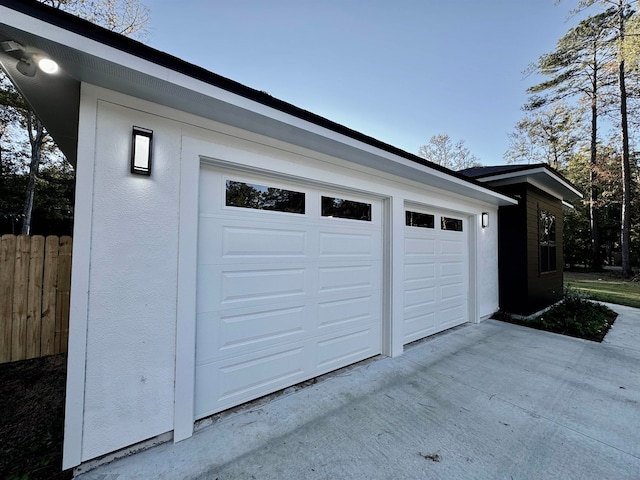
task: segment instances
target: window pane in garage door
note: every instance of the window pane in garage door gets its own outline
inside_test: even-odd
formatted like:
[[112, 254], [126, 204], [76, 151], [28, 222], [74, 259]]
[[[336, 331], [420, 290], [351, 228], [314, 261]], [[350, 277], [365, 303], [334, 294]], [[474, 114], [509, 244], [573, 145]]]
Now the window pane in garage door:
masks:
[[229, 180], [226, 180], [226, 205], [230, 206], [301, 214], [305, 214], [305, 193], [284, 189]]

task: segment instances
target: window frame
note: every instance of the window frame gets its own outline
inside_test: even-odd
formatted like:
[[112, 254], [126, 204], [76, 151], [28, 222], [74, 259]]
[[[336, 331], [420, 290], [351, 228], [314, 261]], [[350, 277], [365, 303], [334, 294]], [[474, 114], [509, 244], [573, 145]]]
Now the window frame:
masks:
[[538, 246], [538, 261], [539, 273], [543, 275], [557, 272], [558, 268], [557, 261], [557, 228], [556, 215], [542, 208], [538, 208], [538, 216], [537, 220], [538, 226], [538, 236], [537, 240]]

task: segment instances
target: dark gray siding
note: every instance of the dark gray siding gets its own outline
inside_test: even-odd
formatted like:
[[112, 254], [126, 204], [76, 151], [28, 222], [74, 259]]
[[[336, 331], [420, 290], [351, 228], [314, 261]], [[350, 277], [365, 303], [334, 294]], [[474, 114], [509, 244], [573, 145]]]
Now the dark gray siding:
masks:
[[[500, 308], [508, 312], [527, 315], [533, 313], [554, 303], [562, 297], [563, 287], [563, 264], [562, 241], [563, 214], [561, 201], [528, 184], [526, 183], [499, 187], [500, 192], [519, 198], [519, 205], [499, 208], [499, 276]], [[541, 273], [538, 237], [539, 237], [539, 213], [541, 209], [554, 214], [556, 222], [556, 271]]]

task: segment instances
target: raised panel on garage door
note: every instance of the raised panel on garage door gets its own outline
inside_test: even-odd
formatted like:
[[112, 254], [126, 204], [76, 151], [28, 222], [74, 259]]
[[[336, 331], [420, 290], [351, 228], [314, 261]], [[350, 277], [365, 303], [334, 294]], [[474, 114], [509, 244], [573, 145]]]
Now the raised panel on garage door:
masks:
[[467, 222], [465, 218], [454, 213], [450, 214], [427, 208], [423, 209], [406, 209], [404, 257], [404, 340], [405, 344], [461, 324], [468, 321], [468, 241]]
[[[323, 195], [340, 196], [335, 192], [276, 180], [272, 178], [246, 177], [203, 166], [201, 170], [197, 293], [196, 388], [195, 403], [197, 419], [381, 353], [382, 293], [382, 209], [379, 200], [357, 198], [371, 205], [371, 222], [322, 216], [320, 200]], [[251, 202], [259, 208], [230, 207], [224, 193], [230, 179], [239, 182], [233, 186], [239, 193], [257, 196], [256, 189], [277, 198], [288, 209], [287, 192], [304, 193], [304, 208], [297, 196], [293, 212], [266, 210], [273, 207], [271, 200], [241, 199], [237, 194], [232, 203]]]

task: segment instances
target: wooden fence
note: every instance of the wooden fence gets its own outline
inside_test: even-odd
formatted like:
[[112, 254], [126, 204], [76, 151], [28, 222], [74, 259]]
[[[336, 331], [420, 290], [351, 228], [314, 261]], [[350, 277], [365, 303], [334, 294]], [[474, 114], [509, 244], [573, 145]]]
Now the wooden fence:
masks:
[[3, 235], [0, 239], [0, 363], [15, 361], [66, 352], [68, 339], [72, 238], [67, 236], [28, 236]]

